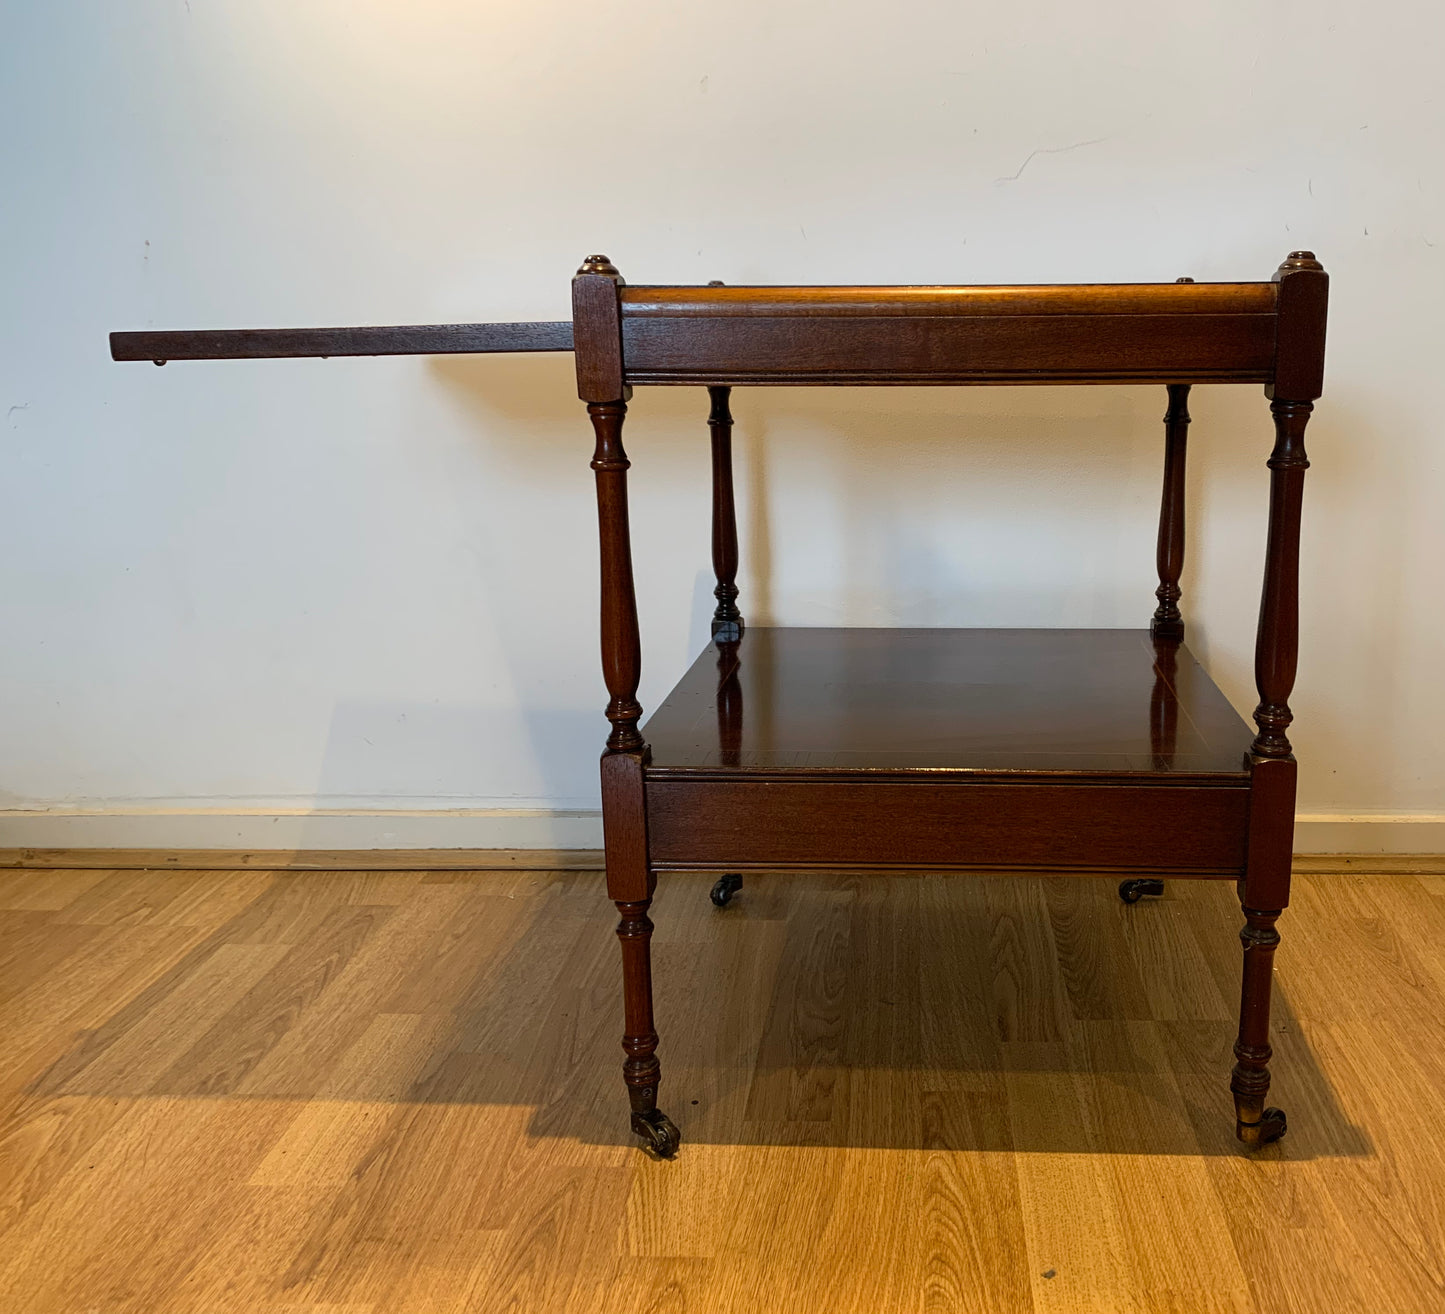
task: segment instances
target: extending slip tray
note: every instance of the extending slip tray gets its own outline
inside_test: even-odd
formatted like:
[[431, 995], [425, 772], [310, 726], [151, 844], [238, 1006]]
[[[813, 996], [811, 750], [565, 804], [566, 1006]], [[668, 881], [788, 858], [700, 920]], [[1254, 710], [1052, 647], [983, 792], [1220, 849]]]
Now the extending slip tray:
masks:
[[1169, 870], [1237, 877], [1244, 868], [1251, 731], [1184, 646], [1136, 630], [1030, 630], [751, 628], [738, 643], [707, 648], [643, 728], [652, 756], [645, 771], [650, 849], [655, 867], [902, 866], [1031, 866], [1085, 870]]

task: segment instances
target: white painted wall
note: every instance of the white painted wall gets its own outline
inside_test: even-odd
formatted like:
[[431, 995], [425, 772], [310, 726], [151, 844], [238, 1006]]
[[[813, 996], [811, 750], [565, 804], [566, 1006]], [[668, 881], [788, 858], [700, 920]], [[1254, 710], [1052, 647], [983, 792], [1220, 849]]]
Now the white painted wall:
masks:
[[[1289, 248], [1314, 248], [1334, 275], [1327, 394], [1310, 432], [1297, 733], [1304, 815], [1368, 817], [1343, 847], [1445, 848], [1440, 562], [1445, 549], [1445, 425], [1436, 399], [1445, 287], [1439, 6], [1424, 0], [1217, 0], [1214, 4], [773, 0], [490, 3], [486, 0], [5, 0], [0, 487], [4, 842], [580, 843], [595, 832], [595, 761], [602, 737], [589, 436], [565, 356], [136, 365], [109, 363], [104, 334], [114, 328], [565, 318], [570, 274], [586, 252], [607, 251], [633, 282], [972, 282], [1266, 278]], [[752, 391], [736, 395], [746, 613], [791, 623], [1141, 625], [1151, 612], [1163, 392], [1100, 390]], [[1257, 388], [1195, 390], [1186, 607], [1195, 648], [1242, 711], [1253, 707], [1251, 660], [1271, 432]], [[629, 423], [648, 706], [704, 640], [709, 597], [704, 396], [640, 392]]]

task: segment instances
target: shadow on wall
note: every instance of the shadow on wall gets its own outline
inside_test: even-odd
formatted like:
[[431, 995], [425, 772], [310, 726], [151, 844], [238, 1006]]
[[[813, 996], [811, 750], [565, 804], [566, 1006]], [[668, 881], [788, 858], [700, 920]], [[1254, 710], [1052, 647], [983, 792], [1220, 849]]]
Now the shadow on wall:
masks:
[[[1155, 608], [1154, 551], [1163, 457], [1162, 386], [1079, 388], [738, 388], [733, 394], [743, 613], [753, 623], [822, 625], [1065, 626], [1143, 627]], [[1253, 645], [1263, 561], [1273, 429], [1266, 400], [1257, 386], [1198, 386], [1192, 390], [1184, 608], [1190, 646], [1245, 717], [1254, 707]], [[707, 641], [709, 472], [705, 389], [656, 387], [637, 390], [627, 420], [634, 544], [644, 635], [645, 706], [651, 707]], [[1400, 642], [1408, 613], [1398, 576], [1379, 581], [1369, 597], [1342, 597], [1319, 582], [1348, 576], [1352, 490], [1378, 458], [1367, 437], [1391, 419], [1327, 395], [1311, 423], [1302, 572], [1303, 629], [1318, 629], [1320, 611], [1370, 638], [1368, 654], [1322, 653], [1305, 638], [1294, 707], [1308, 783], [1310, 763], [1356, 753], [1325, 686], [1339, 687], [1334, 663], [1354, 662], [1347, 679], [1365, 681], [1378, 653]], [[450, 396], [486, 433], [487, 459], [522, 484], [567, 490], [571, 513], [590, 515], [590, 427], [575, 391], [571, 354], [437, 358], [429, 365]], [[593, 605], [575, 612], [577, 647], [597, 690]], [[588, 524], [586, 561], [566, 565], [578, 599], [595, 595], [596, 559]], [[1407, 520], [1357, 525], [1357, 531], [1401, 543]], [[579, 713], [578, 735], [594, 729], [589, 713]]]
[[[495, 706], [389, 701], [340, 700], [333, 709], [316, 792], [332, 808], [386, 809], [406, 806], [406, 799], [422, 798], [427, 808], [585, 810], [598, 808], [596, 760], [601, 747], [577, 750], [601, 719], [596, 710], [543, 705], [521, 698], [512, 705]], [[529, 743], [533, 751], [524, 757], [498, 752], [498, 745]]]
[[[1138, 611], [1111, 619], [1092, 600], [1091, 580], [1109, 577], [1101, 568], [1132, 537], [1144, 620], [1152, 608], [1153, 527], [1158, 495], [1159, 425], [1137, 389], [866, 389], [755, 388], [734, 390], [736, 480], [738, 484], [746, 614], [759, 623], [852, 624], [1139, 624]], [[439, 358], [432, 366], [453, 397], [487, 430], [490, 457], [529, 484], [572, 488], [591, 453], [590, 429], [572, 383], [569, 357]], [[630, 490], [640, 586], [653, 563], [646, 556], [649, 516], [682, 517], [698, 528], [702, 559], [691, 567], [707, 567], [707, 396], [702, 388], [639, 389], [630, 409], [625, 438], [633, 464]]]
[[[1141, 625], [1153, 610], [1154, 546], [1163, 446], [1164, 388], [1101, 386], [1084, 388], [738, 388], [732, 393], [744, 567], [753, 577], [752, 618], [791, 623], [767, 598], [763, 581], [798, 571], [773, 553], [787, 545], [800, 548], [812, 592], [828, 588], [830, 609], [855, 624], [1080, 624]], [[486, 428], [490, 456], [530, 483], [574, 485], [591, 454], [591, 436], [582, 403], [576, 400], [569, 354], [539, 356], [435, 358], [431, 367], [453, 397]], [[1272, 430], [1267, 403], [1256, 386], [1201, 386], [1193, 389], [1189, 504], [1191, 545], [1198, 545], [1215, 511], [1231, 533], [1239, 529], [1246, 576], [1229, 584], [1247, 595], [1251, 626], [1258, 595]], [[631, 496], [641, 510], [658, 486], [686, 501], [695, 521], [707, 516], [707, 401], [703, 388], [639, 388], [624, 431], [633, 463]], [[1332, 443], [1340, 431], [1360, 432], [1331, 397], [1310, 428], [1310, 446], [1330, 449], [1310, 477], [1307, 506], [1339, 504], [1362, 454], [1358, 442]], [[1090, 569], [1108, 558], [1128, 561], [1133, 579], [1115, 607], [1109, 600], [1115, 585]], [[1199, 553], [1186, 554], [1186, 585], [1196, 583]]]

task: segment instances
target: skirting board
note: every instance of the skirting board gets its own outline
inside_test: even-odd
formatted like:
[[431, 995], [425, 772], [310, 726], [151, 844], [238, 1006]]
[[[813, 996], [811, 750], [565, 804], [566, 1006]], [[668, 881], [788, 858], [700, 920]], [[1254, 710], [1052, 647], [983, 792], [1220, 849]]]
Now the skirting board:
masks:
[[[319, 853], [338, 851], [391, 851], [435, 850], [483, 852], [519, 850], [570, 852], [601, 849], [601, 814], [595, 811], [489, 810], [342, 811], [140, 810], [124, 811], [0, 811], [0, 850], [47, 850], [80, 849]], [[1298, 815], [1295, 836], [1296, 854], [1445, 854], [1445, 813], [1313, 814]]]
[[1393, 813], [1319, 814], [1299, 813], [1296, 818], [1294, 845], [1296, 854], [1445, 854], [1445, 813]]
[[562, 850], [526, 849], [415, 849], [263, 850], [107, 848], [34, 848], [30, 849], [0, 849], [0, 869], [74, 870], [277, 871], [462, 871], [602, 871], [605, 867], [602, 849]]
[[119, 811], [0, 811], [0, 849], [108, 849], [278, 851], [390, 850], [589, 850], [602, 848], [601, 812], [496, 809], [388, 811], [133, 810]]
[[[0, 849], [0, 869], [54, 870], [295, 871], [367, 872], [602, 871], [605, 867], [602, 850], [472, 849], [279, 850], [46, 848], [42, 849]], [[1422, 875], [1445, 876], [1445, 854], [1332, 854], [1328, 855], [1296, 855], [1293, 866], [1295, 875]]]

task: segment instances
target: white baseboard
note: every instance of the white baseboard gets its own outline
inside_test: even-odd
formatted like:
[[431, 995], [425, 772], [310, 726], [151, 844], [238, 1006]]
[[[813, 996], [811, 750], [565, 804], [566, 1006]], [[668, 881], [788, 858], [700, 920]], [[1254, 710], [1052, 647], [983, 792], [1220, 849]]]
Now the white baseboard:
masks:
[[1300, 813], [1296, 818], [1294, 849], [1299, 854], [1329, 854], [1336, 853], [1369, 854], [1445, 853], [1445, 813], [1364, 813], [1316, 814]]
[[200, 809], [194, 810], [70, 811], [0, 811], [0, 849], [100, 848], [115, 849], [334, 850], [495, 849], [581, 850], [602, 847], [601, 813], [597, 811], [492, 809], [395, 811], [265, 811]]
[[[509, 809], [344, 811], [185, 809], [139, 809], [110, 811], [0, 811], [0, 848], [224, 849], [228, 850], [511, 849], [568, 850], [599, 849], [602, 843], [600, 812], [588, 810]], [[1445, 813], [1312, 813], [1297, 816], [1294, 849], [1300, 854], [1445, 853]]]

